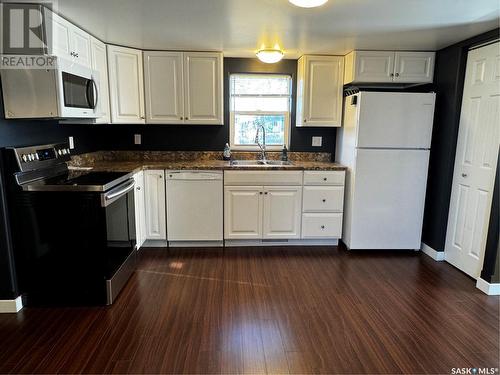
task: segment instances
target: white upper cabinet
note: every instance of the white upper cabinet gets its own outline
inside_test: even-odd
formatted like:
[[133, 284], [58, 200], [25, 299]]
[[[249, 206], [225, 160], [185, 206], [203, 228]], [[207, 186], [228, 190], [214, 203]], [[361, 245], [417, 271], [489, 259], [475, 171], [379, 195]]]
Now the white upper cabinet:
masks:
[[73, 60], [79, 64], [90, 67], [91, 65], [91, 35], [79, 28], [65, 19], [54, 13], [49, 9], [44, 7], [45, 29], [46, 43], [48, 47], [48, 54], [66, 58]]
[[435, 52], [395, 52], [395, 69], [394, 82], [408, 83], [419, 82], [425, 83], [426, 82], [431, 83], [433, 80]]
[[366, 82], [392, 82], [394, 70], [394, 59], [395, 55], [393, 51], [355, 51], [346, 56], [346, 63], [345, 76], [347, 81]]
[[433, 77], [435, 52], [406, 52], [384, 51], [353, 51], [345, 57], [345, 63], [344, 84], [355, 83], [429, 83], [433, 81]]
[[144, 53], [145, 92], [146, 106], [146, 123], [173, 124], [184, 124], [223, 125], [223, 88], [222, 75], [223, 59], [221, 53], [199, 52], [183, 52], [149, 51]]
[[196, 52], [186, 52], [184, 55], [184, 81], [185, 99], [184, 104], [185, 110], [184, 123], [189, 124], [206, 124], [223, 125], [223, 58], [222, 53]]
[[142, 51], [136, 49], [107, 45], [107, 52], [109, 77], [111, 108], [111, 119], [113, 123], [145, 123], [143, 80], [143, 64]]
[[338, 127], [341, 126], [342, 105], [343, 93], [343, 80], [344, 58], [337, 56], [302, 56], [298, 62], [298, 76], [297, 109], [296, 126]]
[[182, 123], [184, 119], [184, 98], [183, 75], [183, 52], [147, 51], [144, 55], [145, 98], [146, 102], [146, 123], [162, 123], [166, 124], [175, 123]]
[[96, 123], [111, 123], [110, 113], [109, 94], [108, 69], [106, 47], [106, 45], [97, 39], [93, 37], [91, 39], [91, 65], [93, 69], [99, 72], [99, 81], [98, 100], [100, 104], [101, 118], [96, 119]]

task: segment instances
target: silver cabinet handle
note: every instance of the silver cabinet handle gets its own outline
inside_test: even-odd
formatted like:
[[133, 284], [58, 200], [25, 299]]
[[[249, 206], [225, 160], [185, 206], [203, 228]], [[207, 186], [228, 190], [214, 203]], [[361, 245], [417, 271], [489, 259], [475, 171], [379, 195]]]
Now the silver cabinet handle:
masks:
[[395, 76], [398, 77], [399, 77], [399, 73], [395, 73]]
[[262, 193], [264, 192], [259, 192], [260, 195], [264, 194]]
[[139, 186], [135, 189], [140, 190], [141, 190], [141, 188]]
[[466, 178], [468, 175], [465, 173], [460, 174], [462, 175], [462, 177]]
[[321, 229], [325, 229], [325, 226], [323, 225], [321, 225]]
[[327, 181], [327, 178], [325, 177], [322, 179], [325, 181]]

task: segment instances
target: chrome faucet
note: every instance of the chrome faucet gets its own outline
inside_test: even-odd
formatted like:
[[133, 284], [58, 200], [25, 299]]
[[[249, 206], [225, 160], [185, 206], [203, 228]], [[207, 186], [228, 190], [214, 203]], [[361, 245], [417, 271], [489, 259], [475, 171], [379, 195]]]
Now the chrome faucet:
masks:
[[[267, 162], [266, 151], [266, 131], [264, 125], [260, 124], [261, 125], [258, 125], [256, 134], [255, 138], [255, 142], [259, 147], [261, 151], [261, 160], [264, 164]], [[259, 134], [261, 129], [262, 129], [263, 135], [263, 143], [261, 144], [259, 140]]]

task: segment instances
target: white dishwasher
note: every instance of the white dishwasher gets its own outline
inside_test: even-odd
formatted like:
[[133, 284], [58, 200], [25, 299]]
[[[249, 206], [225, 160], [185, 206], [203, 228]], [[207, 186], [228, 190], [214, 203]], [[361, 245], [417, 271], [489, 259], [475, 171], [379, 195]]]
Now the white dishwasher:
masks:
[[167, 203], [167, 229], [169, 241], [223, 241], [223, 171], [167, 171], [166, 187]]

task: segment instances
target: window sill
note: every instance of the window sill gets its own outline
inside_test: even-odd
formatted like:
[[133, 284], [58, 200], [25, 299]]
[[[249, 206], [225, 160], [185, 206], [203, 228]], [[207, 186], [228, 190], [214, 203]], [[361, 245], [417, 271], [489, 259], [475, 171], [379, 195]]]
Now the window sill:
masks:
[[[261, 150], [259, 147], [249, 146], [231, 146], [230, 144], [230, 149], [233, 151], [240, 151], [257, 152], [261, 152]], [[283, 147], [284, 146], [266, 146], [266, 152], [273, 151], [273, 152], [278, 151], [282, 151]]]

